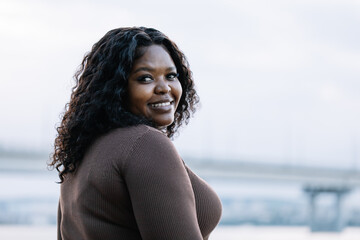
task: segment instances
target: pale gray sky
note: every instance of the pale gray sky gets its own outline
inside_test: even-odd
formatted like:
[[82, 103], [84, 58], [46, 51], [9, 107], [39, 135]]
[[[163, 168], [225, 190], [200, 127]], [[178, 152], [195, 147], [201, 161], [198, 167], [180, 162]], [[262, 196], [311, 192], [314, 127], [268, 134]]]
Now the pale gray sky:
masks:
[[59, 116], [69, 98], [72, 84], [72, 77], [84, 54], [110, 29], [125, 26], [145, 26], [158, 28], [172, 38], [186, 54], [191, 65], [203, 105], [194, 118], [175, 141], [181, 155], [185, 157], [207, 157], [221, 159], [233, 158], [242, 160], [307, 165], [352, 167], [355, 163], [360, 167], [360, 2], [355, 0], [314, 1], [238, 1], [234, 0], [212, 1], [179, 1], [172, 3], [166, 0], [144, 1], [129, 1], [101, 0], [83, 1], [0, 0], [0, 63], [2, 67], [0, 82], [0, 146], [14, 148], [37, 149], [50, 149], [55, 135], [54, 127], [59, 121]]

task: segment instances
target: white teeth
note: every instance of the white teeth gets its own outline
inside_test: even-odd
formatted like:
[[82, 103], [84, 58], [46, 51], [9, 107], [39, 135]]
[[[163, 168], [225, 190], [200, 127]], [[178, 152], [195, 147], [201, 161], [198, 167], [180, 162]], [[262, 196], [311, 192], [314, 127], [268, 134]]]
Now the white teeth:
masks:
[[153, 108], [154, 107], [161, 107], [168, 106], [172, 103], [168, 102], [163, 102], [165, 103], [161, 103], [151, 104]]

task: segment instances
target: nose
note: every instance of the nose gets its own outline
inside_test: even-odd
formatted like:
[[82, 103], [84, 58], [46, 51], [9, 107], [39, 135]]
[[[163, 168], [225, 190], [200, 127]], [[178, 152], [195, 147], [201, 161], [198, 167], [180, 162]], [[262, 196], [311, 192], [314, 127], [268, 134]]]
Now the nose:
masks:
[[164, 79], [159, 79], [157, 82], [155, 89], [155, 93], [158, 94], [165, 94], [170, 92], [171, 90], [171, 89], [168, 82]]

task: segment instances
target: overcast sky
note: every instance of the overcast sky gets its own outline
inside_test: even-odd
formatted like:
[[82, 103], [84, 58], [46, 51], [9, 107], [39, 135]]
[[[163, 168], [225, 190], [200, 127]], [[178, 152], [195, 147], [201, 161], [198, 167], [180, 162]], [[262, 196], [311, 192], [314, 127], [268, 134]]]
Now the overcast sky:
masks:
[[353, 0], [323, 1], [252, 1], [223, 0], [219, 1], [178, 1], [174, 3], [164, 0], [146, 1], [84, 0], [80, 1], [0, 0], [0, 62], [1, 66], [0, 91], [0, 146], [7, 148], [19, 148], [50, 151], [56, 133], [54, 128], [60, 120], [59, 116], [68, 100], [73, 82], [72, 77], [84, 54], [108, 31], [114, 28], [128, 26], [144, 26], [157, 28], [174, 40], [187, 56], [193, 71], [202, 106], [190, 123], [174, 141], [183, 157], [230, 159], [301, 165], [317, 165], [335, 167], [360, 167], [360, 1]]

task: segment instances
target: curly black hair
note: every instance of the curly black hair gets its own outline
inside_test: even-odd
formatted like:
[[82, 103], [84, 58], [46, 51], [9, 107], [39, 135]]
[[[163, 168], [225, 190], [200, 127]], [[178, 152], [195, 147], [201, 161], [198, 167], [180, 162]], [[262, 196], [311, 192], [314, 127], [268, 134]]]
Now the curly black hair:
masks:
[[183, 92], [178, 106], [175, 113], [174, 122], [165, 129], [167, 136], [171, 138], [183, 123], [187, 124], [191, 116], [195, 111], [196, 104], [200, 101], [195, 88], [189, 65], [184, 55], [173, 41], [161, 32], [153, 28], [139, 27], [131, 28], [118, 28], [110, 31], [96, 43], [93, 46], [90, 52], [86, 54], [78, 70], [74, 76], [76, 83], [72, 90], [70, 101], [66, 106], [61, 123], [57, 130], [57, 136], [55, 140], [52, 161], [48, 166], [56, 168], [59, 173], [60, 183], [64, 181], [65, 175], [75, 171], [89, 145], [98, 137], [112, 129], [143, 124], [154, 126], [150, 119], [132, 114], [126, 107], [126, 99], [128, 79], [133, 63], [141, 54], [139, 48], [156, 44], [165, 47], [176, 66]]

